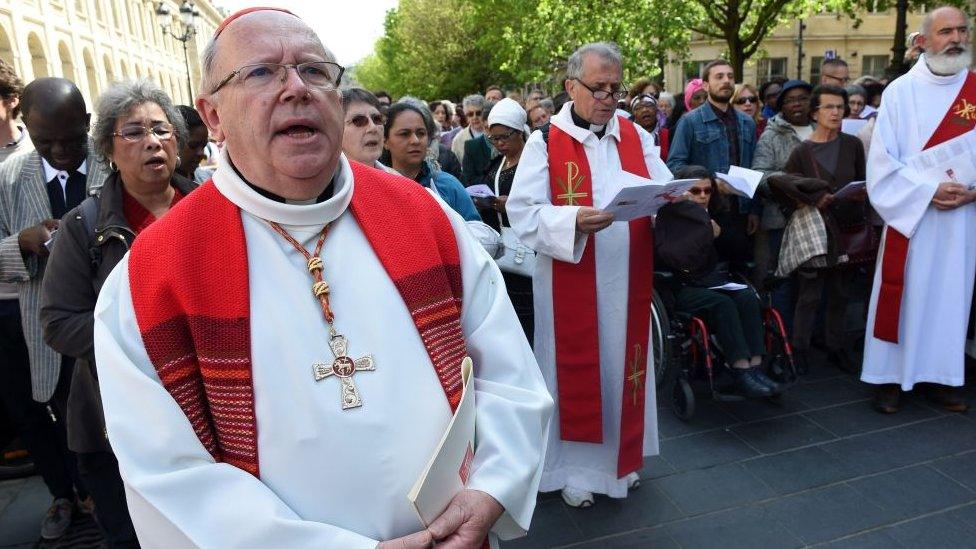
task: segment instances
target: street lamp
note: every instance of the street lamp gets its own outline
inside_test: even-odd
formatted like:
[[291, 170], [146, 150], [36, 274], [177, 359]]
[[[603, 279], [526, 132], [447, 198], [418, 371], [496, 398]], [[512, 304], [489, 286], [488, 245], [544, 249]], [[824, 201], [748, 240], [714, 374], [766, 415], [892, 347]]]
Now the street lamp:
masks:
[[163, 0], [159, 3], [155, 13], [164, 35], [168, 35], [182, 43], [187, 74], [187, 83], [189, 95], [189, 102], [193, 102], [192, 79], [188, 54], [188, 43], [196, 34], [195, 20], [200, 16], [200, 12], [191, 0], [185, 0], [179, 8], [180, 20], [175, 22], [169, 7]]

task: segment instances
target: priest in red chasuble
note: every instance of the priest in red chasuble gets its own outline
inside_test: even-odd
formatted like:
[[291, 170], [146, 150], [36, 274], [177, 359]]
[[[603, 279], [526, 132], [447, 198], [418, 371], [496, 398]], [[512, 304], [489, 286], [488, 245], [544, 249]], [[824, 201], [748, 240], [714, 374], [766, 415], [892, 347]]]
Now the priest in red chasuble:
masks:
[[567, 504], [578, 507], [594, 505], [594, 492], [622, 499], [637, 483], [644, 456], [658, 454], [658, 442], [650, 327], [653, 268], [652, 226], [649, 217], [627, 222], [614, 222], [612, 215], [601, 210], [622, 188], [636, 184], [662, 184], [672, 178], [651, 135], [628, 120], [615, 115], [616, 103], [628, 93], [621, 85], [623, 61], [615, 44], [597, 43], [582, 46], [568, 60], [566, 89], [572, 99], [545, 127], [534, 132], [527, 141], [506, 208], [518, 238], [539, 253], [534, 281], [536, 325], [534, 349], [549, 389], [557, 403], [541, 485], [541, 491], [561, 490]]
[[886, 223], [870, 303], [862, 380], [879, 386], [874, 407], [883, 414], [899, 411], [899, 390], [910, 390], [918, 383], [927, 383], [932, 396], [949, 411], [964, 412], [968, 407], [958, 390], [964, 384], [964, 355], [976, 267], [976, 197], [972, 150], [976, 117], [976, 76], [971, 70], [970, 21], [959, 9], [946, 7], [934, 10], [924, 18], [919, 41], [926, 51], [908, 73], [892, 82], [883, 95], [867, 163], [867, 186], [870, 202]]
[[[341, 152], [344, 114], [338, 87], [343, 70], [309, 27], [288, 11], [260, 7], [232, 15], [217, 30], [204, 55], [202, 92], [195, 104], [212, 135], [224, 143], [215, 176], [144, 232], [104, 285], [96, 309], [95, 346], [108, 435], [124, 480], [132, 519], [143, 547], [334, 547], [351, 548], [480, 547], [488, 535], [506, 539], [524, 534], [533, 513], [552, 402], [493, 260], [468, 233], [463, 219], [417, 183], [350, 161]], [[458, 471], [468, 482], [440, 517], [424, 525], [406, 497], [443, 435], [462, 396], [460, 366], [465, 355], [473, 358], [476, 405], [476, 443], [471, 461]]]

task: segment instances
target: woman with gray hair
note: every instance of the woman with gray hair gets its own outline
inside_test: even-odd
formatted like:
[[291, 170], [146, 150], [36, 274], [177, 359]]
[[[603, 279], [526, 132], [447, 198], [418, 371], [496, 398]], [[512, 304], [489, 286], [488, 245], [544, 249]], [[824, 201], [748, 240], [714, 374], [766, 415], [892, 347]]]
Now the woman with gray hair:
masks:
[[93, 139], [98, 152], [107, 160], [113, 171], [101, 188], [99, 196], [88, 198], [63, 218], [48, 261], [42, 291], [41, 319], [46, 343], [60, 353], [76, 359], [67, 406], [68, 447], [77, 454], [79, 472], [95, 503], [99, 524], [108, 547], [139, 547], [128, 512], [117, 462], [107, 439], [94, 362], [94, 310], [99, 290], [109, 274], [126, 253], [139, 233], [164, 214], [197, 185], [174, 171], [179, 162], [178, 149], [187, 139], [186, 125], [170, 99], [162, 90], [148, 80], [113, 84], [99, 99]]

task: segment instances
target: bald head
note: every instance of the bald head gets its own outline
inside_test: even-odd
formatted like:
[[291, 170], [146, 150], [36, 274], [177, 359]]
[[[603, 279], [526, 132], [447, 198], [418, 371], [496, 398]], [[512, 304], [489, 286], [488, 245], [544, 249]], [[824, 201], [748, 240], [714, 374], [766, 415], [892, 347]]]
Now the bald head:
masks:
[[25, 87], [21, 102], [21, 107], [25, 121], [34, 113], [50, 116], [61, 115], [67, 115], [75, 118], [86, 116], [87, 109], [83, 95], [74, 83], [64, 78], [46, 77], [34, 80]]
[[964, 12], [958, 8], [951, 6], [943, 6], [933, 10], [925, 15], [921, 24], [920, 31], [921, 35], [931, 38], [932, 33], [937, 31], [939, 26], [934, 23], [942, 23], [948, 20], [955, 21], [961, 19], [966, 25], [970, 24], [968, 18]]

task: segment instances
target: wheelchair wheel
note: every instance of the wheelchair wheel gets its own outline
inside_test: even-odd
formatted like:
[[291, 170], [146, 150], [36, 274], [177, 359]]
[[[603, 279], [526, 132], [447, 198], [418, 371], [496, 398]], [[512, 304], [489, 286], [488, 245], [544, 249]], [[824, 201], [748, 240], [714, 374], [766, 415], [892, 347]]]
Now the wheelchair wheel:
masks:
[[671, 389], [672, 409], [676, 416], [683, 421], [690, 421], [695, 412], [695, 397], [690, 385], [684, 375], [676, 377]]
[[662, 299], [655, 290], [652, 297], [651, 330], [653, 361], [656, 387], [661, 387], [666, 377], [667, 371], [670, 367], [671, 358], [669, 334], [670, 321]]
[[770, 309], [766, 315], [766, 350], [765, 365], [767, 374], [776, 380], [785, 383], [793, 383], [797, 381], [799, 376], [790, 344], [787, 340], [785, 330], [782, 326], [782, 321], [777, 311]]

